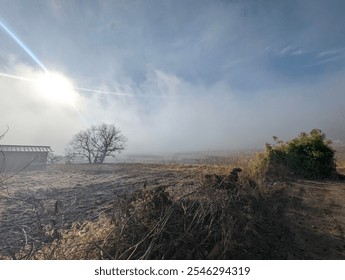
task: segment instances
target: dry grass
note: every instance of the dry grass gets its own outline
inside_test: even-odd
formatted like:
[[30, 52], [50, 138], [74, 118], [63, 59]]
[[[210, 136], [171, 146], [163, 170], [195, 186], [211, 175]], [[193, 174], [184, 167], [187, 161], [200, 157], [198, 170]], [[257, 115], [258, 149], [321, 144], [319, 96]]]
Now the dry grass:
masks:
[[[113, 217], [103, 217], [94, 222], [86, 222], [81, 225], [75, 223], [71, 229], [61, 232], [52, 243], [47, 244], [30, 257], [34, 259], [218, 259], [251, 258], [269, 258], [269, 255], [264, 256], [253, 245], [253, 240], [260, 238], [261, 222], [265, 220], [277, 221], [277, 217], [264, 217], [263, 208], [267, 209], [269, 199], [260, 197], [245, 197], [236, 192], [232, 194], [221, 191], [212, 195], [208, 192], [187, 196], [176, 201], [171, 200], [169, 194], [162, 188], [155, 188], [139, 192], [128, 200], [123, 200]], [[262, 242], [268, 246], [268, 240]]]
[[345, 168], [345, 146], [341, 145], [338, 145], [334, 147], [335, 151], [335, 156], [338, 169], [339, 168]]
[[[294, 238], [286, 212], [291, 199], [289, 195], [290, 184], [279, 181], [270, 182], [266, 180], [264, 171], [258, 172], [255, 157], [243, 154], [229, 159], [223, 157], [221, 161], [207, 159], [194, 165], [173, 164], [163, 165], [154, 164], [150, 165], [132, 164], [130, 173], [116, 177], [118, 182], [131, 184], [139, 180], [141, 184], [132, 192], [127, 192], [112, 198], [114, 203], [94, 219], [77, 220], [67, 224], [42, 224], [41, 239], [36, 237], [35, 242], [28, 242], [20, 249], [0, 258], [33, 259], [284, 259], [289, 258]], [[59, 166], [61, 172], [70, 174], [70, 178], [79, 174], [91, 174], [90, 180], [98, 176], [105, 176], [102, 172], [111, 173], [114, 166], [98, 166], [80, 165], [71, 173], [66, 166]], [[235, 166], [242, 169], [236, 181], [229, 180], [231, 172]], [[116, 165], [118, 170], [125, 170], [124, 166]], [[162, 178], [156, 179], [158, 172]], [[76, 177], [75, 184], [81, 179]], [[108, 181], [103, 181], [109, 186]]]
[[[196, 183], [192, 187], [181, 191], [181, 187], [148, 185], [130, 194], [124, 195], [117, 199], [110, 214], [101, 216], [97, 219], [92, 221], [76, 222], [66, 228], [44, 227], [45, 241], [35, 248], [27, 245], [14, 255], [18, 259], [243, 259], [249, 259], [282, 258], [286, 257], [281, 244], [272, 244], [272, 238], [284, 232], [287, 239], [290, 239], [289, 231], [284, 223], [284, 188], [278, 187], [268, 189], [256, 182], [252, 174], [246, 170], [253, 163], [247, 158], [237, 158], [235, 162], [245, 171], [235, 180], [231, 180], [229, 175], [234, 166], [221, 163], [216, 163], [188, 166], [191, 170], [196, 169], [200, 174]], [[182, 165], [166, 165], [170, 171], [182, 169], [186, 167]], [[277, 248], [266, 252], [267, 247]], [[260, 240], [260, 244], [256, 244], [254, 240]], [[266, 232], [269, 227], [271, 232]]]

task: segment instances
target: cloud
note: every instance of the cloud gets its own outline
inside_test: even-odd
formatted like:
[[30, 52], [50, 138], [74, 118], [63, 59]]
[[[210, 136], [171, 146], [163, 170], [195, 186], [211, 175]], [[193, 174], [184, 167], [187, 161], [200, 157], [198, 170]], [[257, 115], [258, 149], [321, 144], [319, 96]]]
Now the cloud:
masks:
[[320, 52], [318, 55], [318, 57], [332, 56], [339, 55], [339, 54], [344, 55], [345, 51], [345, 48], [342, 48], [338, 49], [331, 49], [324, 51]]
[[[273, 50], [273, 54], [280, 56], [297, 56], [305, 54], [305, 51], [304, 51], [297, 46], [292, 45], [288, 45], [280, 49], [279, 48]], [[267, 52], [272, 48], [268, 47], [263, 51], [267, 53]]]
[[298, 49], [292, 52], [291, 51], [291, 55], [302, 55], [305, 53], [300, 49]]

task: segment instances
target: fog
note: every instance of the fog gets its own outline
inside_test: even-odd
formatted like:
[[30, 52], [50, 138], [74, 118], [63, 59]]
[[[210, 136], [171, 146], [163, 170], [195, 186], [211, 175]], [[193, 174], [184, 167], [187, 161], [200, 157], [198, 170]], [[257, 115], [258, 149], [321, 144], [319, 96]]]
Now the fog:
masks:
[[[103, 122], [115, 124], [128, 139], [126, 153], [150, 153], [185, 152], [261, 148], [276, 135], [286, 140], [297, 135], [303, 131], [309, 131], [315, 127], [322, 129], [332, 137], [341, 136], [344, 97], [343, 93], [344, 83], [342, 77], [335, 78], [302, 88], [287, 88], [259, 92], [249, 100], [238, 97], [238, 93], [222, 82], [210, 87], [189, 84], [176, 76], [156, 70], [148, 74], [147, 80], [137, 88], [132, 88], [128, 85], [118, 85], [119, 92], [125, 87], [130, 94], [126, 96], [107, 93], [81, 93], [74, 89], [79, 101], [74, 107], [69, 104], [58, 104], [56, 100], [42, 97], [43, 93], [39, 91], [29, 82], [12, 78], [0, 79], [1, 103], [1, 126], [4, 131], [7, 125], [11, 128], [1, 143], [31, 145], [49, 145], [58, 153], [63, 153], [66, 145], [75, 133], [93, 124]], [[30, 78], [37, 74], [35, 70], [25, 67], [25, 77]], [[16, 75], [23, 76], [23, 72], [19, 69]]]

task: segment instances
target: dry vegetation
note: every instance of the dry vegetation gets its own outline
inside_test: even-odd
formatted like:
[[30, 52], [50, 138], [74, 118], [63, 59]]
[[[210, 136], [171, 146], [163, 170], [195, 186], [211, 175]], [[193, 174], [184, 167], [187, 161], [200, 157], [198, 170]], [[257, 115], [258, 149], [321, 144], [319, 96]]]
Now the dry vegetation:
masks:
[[[258, 157], [243, 156], [239, 157], [213, 159], [203, 163], [185, 165], [181, 164], [116, 164], [94, 165], [50, 165], [46, 171], [24, 172], [2, 182], [0, 205], [0, 254], [2, 259], [343, 259], [345, 247], [345, 213], [344, 209], [345, 183], [341, 175], [326, 179], [309, 180], [296, 176], [274, 176], [266, 174], [268, 167], [258, 172]], [[344, 172], [342, 152], [336, 153], [338, 173]]]

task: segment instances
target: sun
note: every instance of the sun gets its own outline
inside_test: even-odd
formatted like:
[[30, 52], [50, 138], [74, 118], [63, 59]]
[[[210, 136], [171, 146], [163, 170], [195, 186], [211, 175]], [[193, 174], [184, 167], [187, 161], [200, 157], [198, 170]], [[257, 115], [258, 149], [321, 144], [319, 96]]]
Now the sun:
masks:
[[35, 83], [39, 91], [42, 95], [42, 97], [50, 102], [57, 104], [70, 106], [75, 107], [77, 104], [78, 95], [73, 86], [72, 82], [67, 78], [59, 73], [53, 72], [44, 73], [40, 74], [35, 81]]

